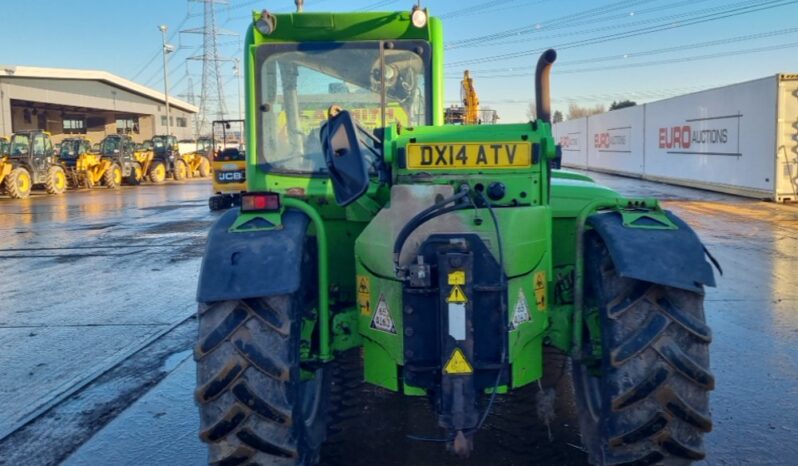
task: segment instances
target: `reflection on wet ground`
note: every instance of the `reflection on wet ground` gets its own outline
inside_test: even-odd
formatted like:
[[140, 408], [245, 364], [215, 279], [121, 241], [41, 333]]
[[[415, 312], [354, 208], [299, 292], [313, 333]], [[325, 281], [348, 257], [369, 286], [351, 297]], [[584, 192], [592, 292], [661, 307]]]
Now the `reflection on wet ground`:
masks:
[[0, 379], [14, 381], [0, 385], [0, 439], [31, 415], [100, 370], [125, 357], [140, 345], [194, 312], [194, 283], [204, 246], [205, 231], [215, 217], [206, 209], [210, 186], [207, 180], [177, 184], [72, 192], [62, 196], [36, 195], [23, 201], [0, 197], [0, 300]]

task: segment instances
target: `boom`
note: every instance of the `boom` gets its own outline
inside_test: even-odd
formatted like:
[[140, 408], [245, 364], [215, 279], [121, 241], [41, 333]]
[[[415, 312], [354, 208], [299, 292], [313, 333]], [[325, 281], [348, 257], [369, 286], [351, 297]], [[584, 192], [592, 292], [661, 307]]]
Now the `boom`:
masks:
[[464, 79], [461, 82], [461, 100], [463, 101], [464, 109], [464, 119], [463, 124], [470, 125], [475, 124], [479, 124], [479, 100], [471, 77], [468, 70], [464, 70]]

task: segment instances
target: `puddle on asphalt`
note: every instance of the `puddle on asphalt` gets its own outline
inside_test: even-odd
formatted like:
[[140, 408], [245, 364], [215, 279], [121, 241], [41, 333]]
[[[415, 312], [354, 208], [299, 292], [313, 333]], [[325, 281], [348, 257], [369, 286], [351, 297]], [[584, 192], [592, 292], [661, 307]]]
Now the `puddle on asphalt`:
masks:
[[168, 372], [172, 371], [181, 363], [191, 356], [192, 350], [187, 350], [181, 352], [170, 355], [164, 362], [163, 367], [163, 371]]

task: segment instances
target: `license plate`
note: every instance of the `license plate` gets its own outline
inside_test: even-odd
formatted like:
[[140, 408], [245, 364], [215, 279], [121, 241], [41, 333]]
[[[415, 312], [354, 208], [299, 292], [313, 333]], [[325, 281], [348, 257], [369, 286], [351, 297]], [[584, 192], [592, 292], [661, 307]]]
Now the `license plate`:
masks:
[[532, 165], [530, 142], [488, 142], [484, 143], [425, 143], [408, 144], [406, 150], [406, 165], [408, 169], [439, 170], [466, 169], [507, 169], [523, 167], [528, 167]]
[[215, 171], [216, 181], [219, 183], [240, 183], [246, 181], [246, 174], [245, 170], [240, 170], [236, 171]]

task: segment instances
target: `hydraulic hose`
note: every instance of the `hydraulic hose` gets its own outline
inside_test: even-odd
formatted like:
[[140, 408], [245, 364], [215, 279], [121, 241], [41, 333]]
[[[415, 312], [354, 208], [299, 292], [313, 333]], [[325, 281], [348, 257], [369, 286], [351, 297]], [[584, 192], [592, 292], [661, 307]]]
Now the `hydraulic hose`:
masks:
[[[457, 202], [466, 197], [469, 192], [469, 186], [463, 185], [458, 193], [435, 204], [423, 210], [410, 219], [400, 231], [395, 241], [393, 250], [394, 266], [395, 271], [398, 275], [400, 268], [399, 262], [402, 249], [406, 241], [413, 232], [423, 224], [437, 217], [446, 213], [471, 207], [471, 205], [458, 205]], [[455, 205], [447, 208], [446, 206], [451, 203], [455, 203]]]
[[[497, 238], [497, 242], [500, 272], [499, 277], [499, 283], [502, 290], [500, 294], [500, 307], [502, 310], [506, 308], [505, 275], [504, 258], [501, 233], [497, 217], [489, 200], [482, 192], [478, 193], [487, 207], [492, 220]], [[494, 384], [492, 393], [490, 397], [487, 405], [477, 425], [470, 434], [474, 434], [480, 430], [490, 413], [494, 403], [505, 367], [507, 356], [507, 347], [502, 343], [502, 349], [500, 367]], [[505, 329], [504, 333], [507, 333]]]

